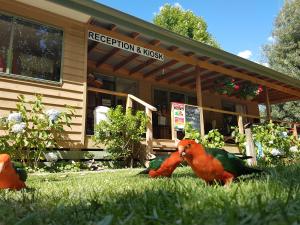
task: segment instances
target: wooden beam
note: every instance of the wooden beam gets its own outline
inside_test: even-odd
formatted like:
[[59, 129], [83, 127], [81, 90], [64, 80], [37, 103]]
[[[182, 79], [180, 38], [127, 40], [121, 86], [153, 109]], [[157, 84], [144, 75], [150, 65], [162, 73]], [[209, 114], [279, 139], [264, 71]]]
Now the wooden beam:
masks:
[[148, 60], [143, 63], [142, 63], [139, 65], [135, 67], [131, 70], [130, 69], [129, 75], [133, 75], [132, 74], [137, 72], [150, 65], [156, 61], [156, 59], [152, 59], [152, 58]]
[[104, 89], [96, 88], [92, 87], [88, 87], [87, 90], [92, 92], [101, 93], [112, 95], [123, 97], [127, 97], [129, 95], [125, 93], [112, 91]]
[[134, 39], [135, 39], [141, 34], [137, 32], [133, 32], [129, 35]]
[[269, 87], [295, 96], [300, 97], [300, 91], [296, 90], [292, 90], [289, 88], [283, 87], [279, 85], [268, 82], [262, 79], [257, 78], [247, 74], [229, 69], [219, 65], [214, 65], [206, 61], [202, 61], [197, 58], [189, 57], [182, 54], [170, 51], [161, 47], [152, 46], [141, 41], [136, 40], [119, 33], [115, 31], [110, 31], [102, 28], [89, 25], [88, 28], [90, 30], [101, 33], [105, 35], [111, 36], [115, 38], [135, 44], [145, 48], [148, 48], [159, 52], [163, 54], [166, 58], [174, 59], [178, 61], [196, 66], [209, 70], [236, 78], [238, 78], [250, 81], [254, 83]]
[[[148, 59], [148, 60], [135, 67], [131, 70], [130, 69], [129, 75], [130, 75], [137, 72], [150, 65], [156, 61], [156, 59]], [[154, 40], [150, 41], [150, 44], [154, 46], [156, 46], [160, 44], [160, 41], [158, 40]]]
[[92, 42], [91, 46], [88, 47], [88, 54], [94, 50], [97, 46], [99, 43], [97, 42]]
[[[128, 57], [122, 61], [117, 64], [114, 68], [114, 71], [117, 71], [118, 70], [127, 64], [131, 61], [138, 57], [139, 55], [134, 53], [132, 54]], [[136, 39], [137, 39], [140, 34], [141, 33], [135, 32], [133, 32], [130, 34], [131, 38]]]
[[[139, 56], [141, 55], [134, 53], [133, 54], [129, 56], [129, 57], [125, 59], [115, 66], [114, 71], [117, 71], [118, 70], [125, 65]], [[150, 41], [150, 45], [151, 44], [155, 46], [160, 44], [160, 41], [158, 40], [154, 40]], [[140, 35], [140, 33], [134, 32], [131, 35], [131, 36], [134, 40], [135, 39]], [[148, 60], [150, 64], [148, 65], [152, 64], [150, 62], [152, 61]], [[139, 69], [137, 67], [132, 70], [137, 69]], [[133, 71], [133, 72], [131, 74], [135, 72]], [[136, 72], [138, 71], [134, 71]]]
[[[94, 50], [100, 43], [98, 42], [93, 42], [93, 44], [88, 50], [88, 54]], [[115, 24], [111, 24], [107, 29], [111, 31], [112, 31], [116, 30], [117, 26]]]
[[267, 87], [263, 88], [265, 89], [265, 100], [266, 110], [267, 120], [270, 121], [271, 119], [271, 109], [269, 95], [269, 91]]
[[250, 128], [246, 128], [248, 129], [245, 129], [246, 143], [246, 155], [252, 157], [249, 159], [247, 159], [247, 161], [250, 166], [254, 166], [257, 165], [256, 156], [256, 151], [254, 145], [253, 137], [252, 132]]
[[197, 103], [198, 107], [199, 105], [200, 115], [200, 132], [201, 136], [203, 136], [205, 135], [204, 122], [203, 104], [202, 94], [201, 79], [201, 73], [199, 67], [196, 66], [195, 68], [196, 80], [196, 85]]
[[105, 55], [97, 62], [96, 66], [98, 67], [100, 66], [113, 56], [121, 50], [122, 49], [117, 48], [113, 48], [110, 52]]
[[293, 134], [296, 140], [298, 140], [298, 133], [297, 128], [297, 124], [294, 124], [293, 127]]
[[194, 70], [187, 73], [182, 73], [181, 76], [168, 80], [169, 85], [170, 84], [177, 83], [181, 81], [191, 77], [194, 76], [195, 76], [195, 71]]
[[244, 134], [244, 130], [243, 119], [242, 115], [238, 115], [237, 118], [238, 125], [239, 131], [240, 134]]
[[146, 130], [146, 150], [147, 154], [151, 153], [152, 155], [153, 151], [153, 134], [152, 117], [152, 111], [148, 108], [146, 106], [146, 114], [149, 120], [146, 127], [147, 127]]
[[117, 29], [117, 25], [116, 24], [113, 24], [109, 25], [108, 29], [112, 31], [115, 31]]
[[187, 64], [180, 66], [180, 67], [169, 72], [164, 75], [157, 76], [156, 79], [158, 81], [164, 80], [168, 79], [168, 78], [173, 76], [180, 72], [188, 69], [192, 67], [192, 65], [188, 64]]
[[139, 55], [134, 53], [134, 54], [131, 55], [117, 64], [114, 68], [114, 71], [117, 71], [118, 70], [127, 64], [131, 61], [138, 57]]
[[[88, 67], [90, 70], [91, 71], [101, 71], [101, 73], [114, 74], [126, 78], [131, 77], [143, 82], [145, 82], [145, 78], [143, 78], [143, 73], [139, 72], [136, 73], [131, 75], [130, 77], [129, 72], [129, 70], [128, 69], [124, 67], [119, 70], [116, 72], [113, 71], [113, 66], [107, 63], [102, 65], [98, 68], [96, 68], [96, 62], [91, 60], [88, 60]], [[180, 86], [177, 84], [175, 84], [176, 88], [184, 92], [189, 92], [194, 91], [189, 88], [184, 87]], [[147, 77], [147, 82], [155, 84], [157, 84], [157, 82], [154, 77], [149, 77], [148, 79]], [[162, 81], [158, 84], [163, 85], [169, 85], [167, 81]]]
[[170, 61], [150, 71], [145, 74], [144, 73], [144, 78], [146, 78], [156, 73], [157, 72], [163, 70], [161, 69], [165, 69], [176, 64], [177, 63], [179, 62], [176, 60], [170, 60]]
[[[186, 86], [190, 84], [195, 82], [195, 76], [193, 78], [186, 80], [185, 80], [178, 84], [181, 86]], [[195, 73], [193, 74], [195, 75]]]

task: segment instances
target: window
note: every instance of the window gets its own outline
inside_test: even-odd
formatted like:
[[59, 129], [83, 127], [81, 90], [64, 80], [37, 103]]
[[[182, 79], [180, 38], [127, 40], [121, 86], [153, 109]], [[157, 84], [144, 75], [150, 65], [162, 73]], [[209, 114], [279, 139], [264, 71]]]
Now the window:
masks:
[[169, 90], [154, 89], [153, 92], [153, 103], [156, 108], [157, 106], [157, 112], [153, 112], [153, 134], [154, 138], [160, 138], [167, 139], [171, 138], [171, 112], [170, 105], [171, 107], [171, 102], [177, 102], [196, 105], [197, 101], [196, 97], [192, 95], [187, 94], [178, 92], [168, 91]]
[[0, 49], [0, 72], [28, 77], [35, 79], [39, 79], [58, 82], [60, 81], [62, 52], [63, 32], [57, 29], [19, 18], [10, 16], [0, 15], [0, 36], [1, 40]]
[[[97, 88], [124, 93], [130, 94], [137, 95], [138, 85], [136, 81], [127, 79], [110, 76], [104, 75], [94, 72], [88, 74], [88, 86], [91, 87]], [[91, 91], [88, 91], [87, 102], [87, 110], [86, 131], [86, 135], [90, 135], [94, 134], [94, 111], [97, 106], [115, 107], [118, 105], [122, 105], [125, 110], [126, 104], [126, 98], [109, 94], [99, 93]], [[133, 102], [133, 109], [137, 108], [136, 102]]]
[[12, 18], [4, 15], [0, 15], [0, 41], [1, 39], [0, 46], [0, 72], [8, 72], [7, 69], [7, 61], [8, 51], [10, 43], [11, 30]]

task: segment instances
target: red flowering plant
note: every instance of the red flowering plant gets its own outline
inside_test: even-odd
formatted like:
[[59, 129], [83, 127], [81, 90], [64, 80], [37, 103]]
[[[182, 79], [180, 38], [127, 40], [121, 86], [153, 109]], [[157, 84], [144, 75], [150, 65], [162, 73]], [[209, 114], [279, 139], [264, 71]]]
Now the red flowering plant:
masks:
[[263, 92], [263, 88], [262, 85], [254, 84], [250, 82], [246, 82], [242, 84], [241, 84], [240, 88], [237, 94], [240, 98], [245, 98], [243, 99], [251, 100], [255, 98], [255, 97], [259, 95]]
[[215, 91], [221, 94], [230, 96], [233, 95], [239, 91], [240, 87], [240, 86], [236, 84], [234, 79], [225, 77], [227, 78], [225, 78], [217, 79], [215, 82]]

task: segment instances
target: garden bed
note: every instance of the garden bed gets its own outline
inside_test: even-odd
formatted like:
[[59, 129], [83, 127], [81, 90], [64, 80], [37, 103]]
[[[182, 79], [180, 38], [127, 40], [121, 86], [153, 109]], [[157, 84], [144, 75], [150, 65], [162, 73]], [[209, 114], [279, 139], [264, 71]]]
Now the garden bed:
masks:
[[42, 176], [36, 174], [30, 175], [27, 184], [30, 189], [19, 192], [0, 191], [0, 224], [73, 224], [106, 224], [196, 224], [295, 224], [300, 222], [300, 165], [295, 165], [268, 169], [268, 174], [262, 176], [233, 183], [230, 187], [216, 186], [207, 186], [199, 179], [195, 177], [190, 168], [178, 168], [171, 178], [151, 179], [144, 175], [135, 175], [140, 171], [137, 169], [130, 169], [85, 173], [61, 173]]

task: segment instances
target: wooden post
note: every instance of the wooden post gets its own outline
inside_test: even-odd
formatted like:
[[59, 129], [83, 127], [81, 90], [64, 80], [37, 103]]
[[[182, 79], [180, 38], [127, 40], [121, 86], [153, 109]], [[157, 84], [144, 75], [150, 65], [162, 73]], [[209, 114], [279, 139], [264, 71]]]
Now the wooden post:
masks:
[[252, 132], [250, 128], [246, 128], [245, 130], [246, 140], [246, 154], [247, 156], [251, 156], [252, 157], [251, 159], [247, 159], [247, 163], [252, 166], [257, 165], [256, 157], [256, 153], [254, 145], [253, 137], [252, 136]]
[[271, 119], [271, 108], [269, 98], [269, 92], [267, 87], [265, 87], [265, 102], [266, 108], [267, 120], [270, 121]]
[[293, 134], [296, 139], [297, 141], [298, 139], [298, 135], [297, 128], [297, 124], [294, 124], [293, 129]]
[[243, 119], [242, 115], [238, 115], [237, 119], [238, 117], [238, 124], [239, 132], [240, 134], [244, 134]]
[[149, 153], [153, 154], [153, 135], [152, 118], [152, 111], [148, 108], [146, 106], [146, 114], [149, 120], [148, 125], [147, 123], [146, 138], [146, 151], [148, 155]]
[[202, 92], [201, 77], [201, 76], [199, 67], [196, 66], [195, 68], [196, 78], [196, 85], [197, 103], [198, 107], [199, 105], [200, 117], [200, 132], [201, 136], [203, 136], [205, 135], [204, 122], [203, 104], [202, 96]]
[[127, 95], [126, 106], [126, 111], [130, 108], [132, 108], [133, 103], [131, 98], [128, 96]]

